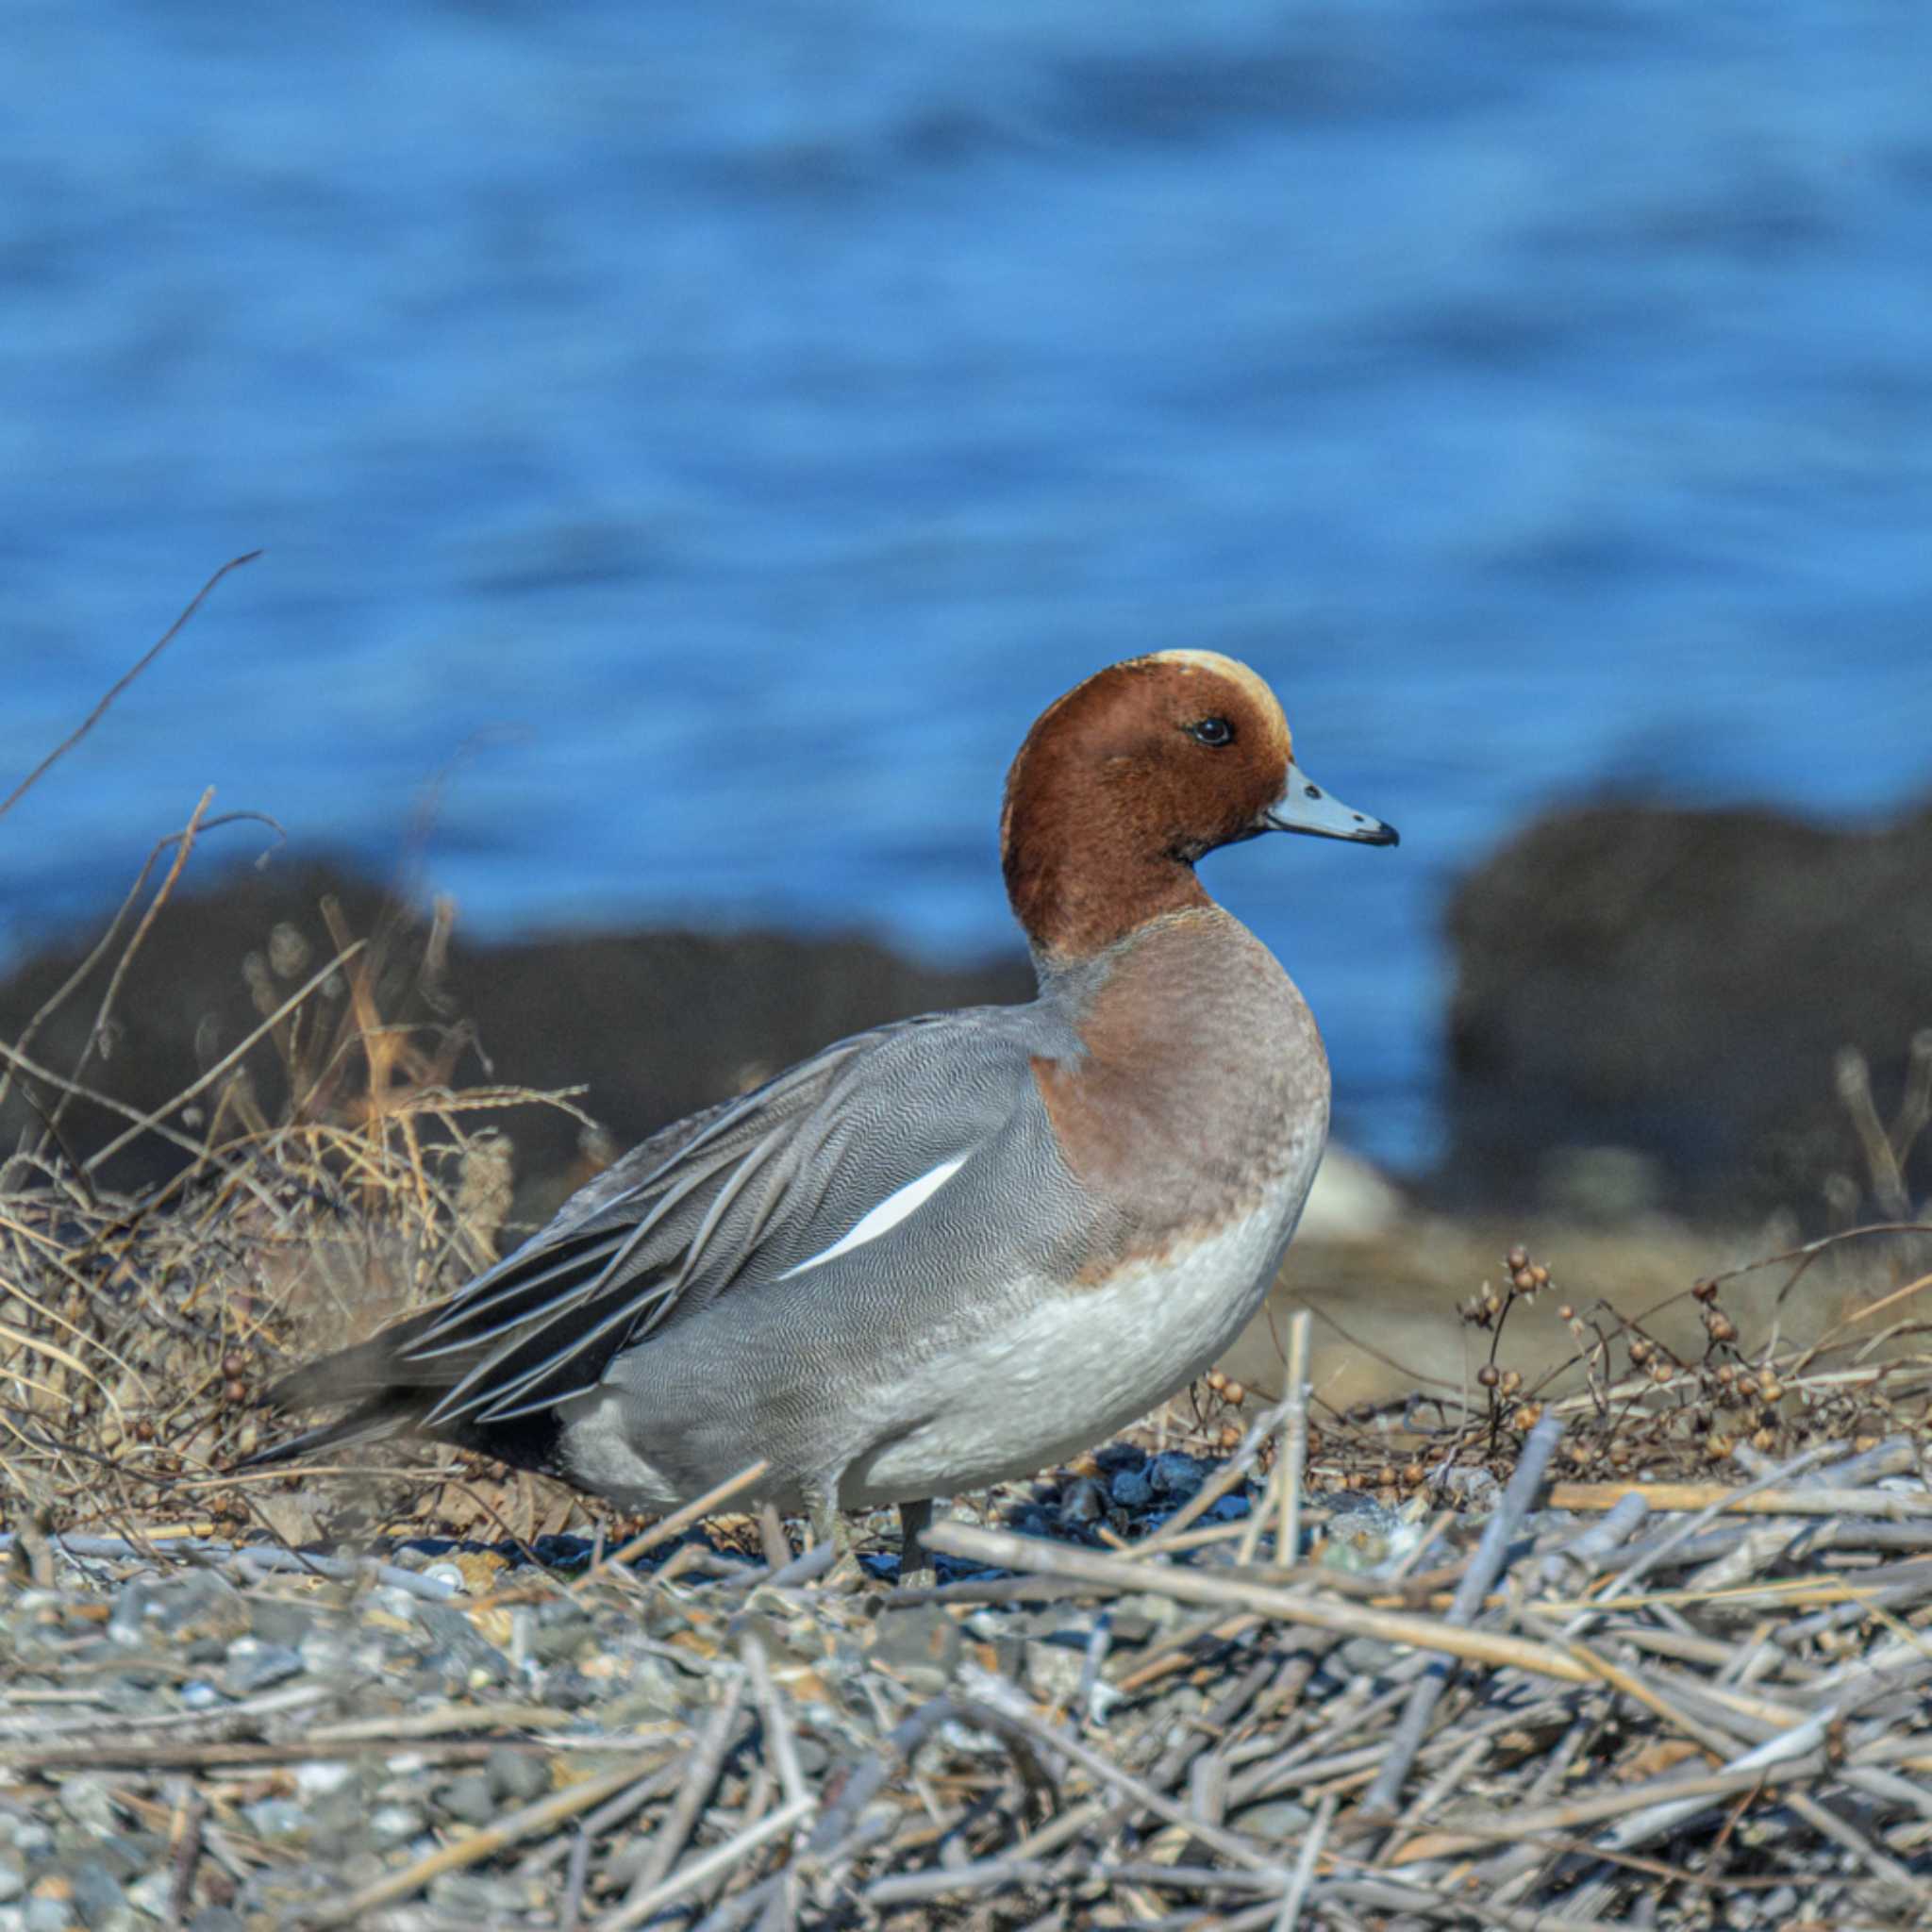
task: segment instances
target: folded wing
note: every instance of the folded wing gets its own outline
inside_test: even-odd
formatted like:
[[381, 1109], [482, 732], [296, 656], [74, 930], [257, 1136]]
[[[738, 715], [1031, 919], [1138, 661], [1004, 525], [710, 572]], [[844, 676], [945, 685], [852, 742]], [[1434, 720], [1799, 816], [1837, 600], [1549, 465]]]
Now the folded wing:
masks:
[[392, 1324], [363, 1344], [298, 1370], [271, 1393], [276, 1406], [296, 1408], [344, 1401], [357, 1405], [348, 1416], [253, 1458], [275, 1462], [325, 1446], [410, 1428], [489, 1448], [520, 1422], [597, 1386], [614, 1355], [751, 1281], [791, 1281], [789, 1291], [810, 1293], [839, 1257], [916, 1215], [1033, 1096], [1021, 1008], [984, 1008], [905, 1022], [841, 1041], [753, 1092], [663, 1130], [574, 1197], [546, 1229], [451, 1297]]

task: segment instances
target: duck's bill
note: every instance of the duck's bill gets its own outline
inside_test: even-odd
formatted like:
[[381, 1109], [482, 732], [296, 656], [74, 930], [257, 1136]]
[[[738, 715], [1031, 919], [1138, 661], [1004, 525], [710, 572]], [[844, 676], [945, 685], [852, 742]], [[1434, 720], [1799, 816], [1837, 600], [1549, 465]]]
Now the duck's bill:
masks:
[[1395, 827], [1348, 807], [1308, 779], [1299, 767], [1289, 764], [1288, 780], [1283, 795], [1262, 812], [1258, 829], [1311, 835], [1391, 847], [1400, 841]]

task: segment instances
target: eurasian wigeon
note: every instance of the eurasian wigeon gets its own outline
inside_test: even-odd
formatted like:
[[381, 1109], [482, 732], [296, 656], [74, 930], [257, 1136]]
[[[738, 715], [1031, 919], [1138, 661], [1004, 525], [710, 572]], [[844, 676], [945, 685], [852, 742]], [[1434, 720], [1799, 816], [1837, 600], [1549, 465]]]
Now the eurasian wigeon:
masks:
[[1033, 725], [1009, 770], [1000, 831], [1006, 888], [1038, 969], [1034, 1002], [926, 1015], [842, 1040], [750, 1092], [662, 1129], [575, 1195], [544, 1229], [454, 1295], [297, 1373], [275, 1392], [285, 1407], [351, 1401], [348, 1415], [268, 1452], [262, 1461], [410, 1429], [550, 1474], [632, 1508], [658, 1512], [695, 1498], [762, 1458], [768, 1501], [808, 1510], [817, 1536], [843, 1540], [839, 1510], [899, 1505], [908, 1569], [934, 1499], [1042, 1471], [1143, 1416], [1209, 1366], [1254, 1314], [1281, 1262], [1325, 1144], [1331, 1082], [1309, 1008], [1273, 955], [1204, 891], [1193, 866], [1212, 849], [1277, 830], [1392, 846], [1396, 831], [1325, 794], [1296, 765], [1281, 707], [1257, 675], [1223, 655], [1181, 649], [1112, 664], [1058, 699]]

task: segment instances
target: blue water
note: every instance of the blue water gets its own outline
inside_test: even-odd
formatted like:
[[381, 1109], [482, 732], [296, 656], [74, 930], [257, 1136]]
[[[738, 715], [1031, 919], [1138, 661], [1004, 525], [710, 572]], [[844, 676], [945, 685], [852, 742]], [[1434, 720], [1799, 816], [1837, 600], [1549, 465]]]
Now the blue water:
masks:
[[15, 948], [99, 903], [210, 783], [223, 806], [273, 812], [299, 842], [392, 859], [429, 782], [446, 770], [427, 865], [475, 932], [673, 918], [874, 927], [931, 955], [965, 957], [1010, 942], [993, 855], [1002, 767], [1038, 707], [1108, 658], [1178, 643], [1233, 651], [1276, 681], [1308, 770], [1348, 802], [1402, 826], [1396, 854], [1276, 840], [1210, 860], [1209, 881], [1291, 963], [1329, 1033], [1344, 1130], [1398, 1164], [1430, 1156], [1446, 966], [1437, 929], [1448, 883], [1543, 803], [1613, 788], [1690, 799], [1764, 798], [1833, 821], [1879, 815], [1932, 783], [1932, 8], [1892, 0], [1514, 0], [908, 6], [897, 0], [692, 6], [10, 4], [0, 25], [1, 793], [70, 727], [224, 557], [266, 546], [70, 759], [0, 824], [0, 947]]

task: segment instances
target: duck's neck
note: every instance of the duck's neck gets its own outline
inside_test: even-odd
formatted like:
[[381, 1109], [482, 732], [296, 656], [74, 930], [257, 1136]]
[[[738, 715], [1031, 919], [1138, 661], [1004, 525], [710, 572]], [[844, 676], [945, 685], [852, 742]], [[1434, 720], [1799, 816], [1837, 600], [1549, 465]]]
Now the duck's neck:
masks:
[[1156, 919], [1214, 904], [1187, 860], [1160, 851], [1141, 826], [1107, 814], [1087, 812], [1078, 821], [1060, 815], [1038, 799], [1010, 799], [1003, 825], [1002, 860], [1009, 903], [1041, 968], [1073, 966], [1104, 953]]

